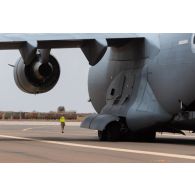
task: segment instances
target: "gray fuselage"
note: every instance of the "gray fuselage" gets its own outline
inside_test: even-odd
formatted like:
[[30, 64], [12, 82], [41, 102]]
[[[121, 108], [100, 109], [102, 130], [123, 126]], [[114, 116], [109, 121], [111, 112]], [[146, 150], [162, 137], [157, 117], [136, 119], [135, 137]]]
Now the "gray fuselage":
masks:
[[195, 53], [193, 53], [194, 43], [193, 44], [194, 34], [139, 34], [140, 37], [145, 37], [144, 43], [131, 42], [124, 46], [120, 47], [113, 47], [109, 48], [101, 61], [95, 66], [90, 68], [88, 82], [89, 95], [92, 103], [95, 109], [98, 113], [115, 115], [125, 119], [127, 126], [132, 130], [140, 130], [144, 128], [149, 128], [155, 126], [163, 126], [169, 123], [173, 123], [173, 118], [181, 112], [181, 103], [187, 108], [193, 110], [192, 106], [195, 99], [195, 92], [194, 88], [195, 82]]

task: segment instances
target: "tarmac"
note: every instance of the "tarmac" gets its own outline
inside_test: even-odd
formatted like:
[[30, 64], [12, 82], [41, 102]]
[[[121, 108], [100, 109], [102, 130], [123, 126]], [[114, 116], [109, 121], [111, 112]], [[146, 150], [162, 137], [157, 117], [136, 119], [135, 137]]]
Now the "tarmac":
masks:
[[5, 163], [173, 163], [186, 162], [191, 163], [195, 162], [195, 135], [188, 132], [186, 136], [175, 134], [167, 134], [169, 133], [158, 134], [155, 142], [151, 143], [143, 142], [99, 142], [97, 135], [97, 131], [79, 128], [80, 122], [67, 122], [64, 133], [62, 135], [60, 128], [60, 124], [57, 122], [7, 121], [0, 121], [0, 162]]

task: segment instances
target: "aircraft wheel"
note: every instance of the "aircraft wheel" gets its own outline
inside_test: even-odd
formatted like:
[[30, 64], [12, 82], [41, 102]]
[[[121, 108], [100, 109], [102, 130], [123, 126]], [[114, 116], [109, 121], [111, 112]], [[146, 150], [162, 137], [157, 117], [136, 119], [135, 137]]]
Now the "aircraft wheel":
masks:
[[106, 127], [107, 135], [108, 142], [109, 141], [118, 141], [120, 138], [120, 131], [121, 127], [119, 123], [115, 122], [114, 122], [110, 124]]
[[98, 135], [99, 141], [107, 141], [107, 132], [105, 130], [103, 131], [98, 130]]

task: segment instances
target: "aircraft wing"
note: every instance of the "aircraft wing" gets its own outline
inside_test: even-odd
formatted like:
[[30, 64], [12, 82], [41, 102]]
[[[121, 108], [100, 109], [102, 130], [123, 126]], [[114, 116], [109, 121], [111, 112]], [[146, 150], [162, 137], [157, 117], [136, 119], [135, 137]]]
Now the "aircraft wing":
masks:
[[81, 34], [69, 34], [61, 33], [55, 34], [51, 33], [51, 34], [47, 33], [37, 34], [25, 34], [17, 33], [15, 34], [10, 33], [6, 34], [0, 34], [0, 50], [19, 49], [24, 61], [28, 62], [28, 59], [32, 52], [35, 52], [37, 49], [50, 51], [50, 49], [55, 48], [81, 48], [81, 49], [88, 60], [90, 65], [96, 65], [99, 61], [104, 55], [108, 47], [119, 47], [123, 45], [128, 43], [129, 41], [137, 39], [142, 40], [144, 39], [144, 37], [140, 37], [136, 34], [123, 34], [125, 33], [119, 34], [118, 33], [112, 34], [105, 34], [101, 33], [97, 34], [91, 34], [87, 33]]

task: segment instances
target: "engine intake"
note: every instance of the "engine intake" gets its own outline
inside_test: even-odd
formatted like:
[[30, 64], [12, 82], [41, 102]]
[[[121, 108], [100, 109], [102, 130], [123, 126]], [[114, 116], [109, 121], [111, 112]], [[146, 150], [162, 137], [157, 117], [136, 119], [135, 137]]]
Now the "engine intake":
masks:
[[27, 65], [25, 65], [23, 59], [19, 58], [14, 68], [14, 77], [16, 84], [18, 88], [27, 93], [34, 94], [44, 93], [49, 91], [50, 90], [55, 86], [58, 81], [60, 74], [60, 68], [59, 64], [54, 56], [50, 55], [48, 63], [42, 63], [40, 54], [37, 54], [31, 64]]

